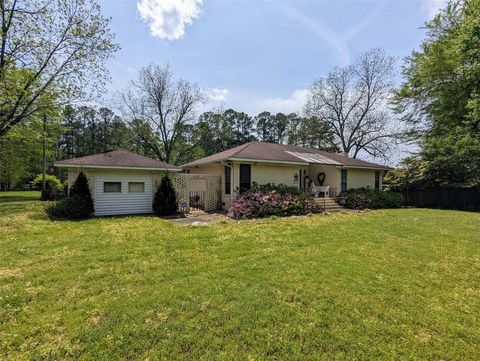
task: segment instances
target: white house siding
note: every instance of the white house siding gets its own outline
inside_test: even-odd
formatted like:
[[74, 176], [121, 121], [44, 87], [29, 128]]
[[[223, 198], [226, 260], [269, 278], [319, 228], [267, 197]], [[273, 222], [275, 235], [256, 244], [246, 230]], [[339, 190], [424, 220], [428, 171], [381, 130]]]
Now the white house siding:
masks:
[[[353, 169], [351, 168], [347, 170], [347, 189], [355, 188], [368, 187], [374, 189], [375, 187], [375, 170], [367, 169]], [[380, 171], [380, 189], [382, 189], [382, 176], [384, 172]]]
[[[155, 189], [153, 179], [161, 177], [161, 172], [157, 171], [121, 170], [87, 169], [82, 170], [86, 173], [94, 203], [95, 213], [96, 216], [129, 214], [143, 214], [152, 212], [152, 203]], [[121, 193], [104, 193], [103, 182], [121, 182]], [[128, 182], [145, 182], [144, 192], [140, 193], [128, 193]], [[68, 182], [70, 188], [79, 173], [79, 169], [69, 169], [68, 176]]]
[[[95, 172], [95, 215], [99, 216], [104, 215], [133, 214], [152, 213], [152, 207], [153, 189], [152, 182], [152, 174], [149, 172], [142, 173], [140, 172], [130, 173], [102, 171]], [[104, 182], [121, 182], [121, 193], [104, 193]], [[143, 182], [145, 185], [144, 192], [140, 193], [132, 192], [131, 194], [128, 190], [128, 182]]]

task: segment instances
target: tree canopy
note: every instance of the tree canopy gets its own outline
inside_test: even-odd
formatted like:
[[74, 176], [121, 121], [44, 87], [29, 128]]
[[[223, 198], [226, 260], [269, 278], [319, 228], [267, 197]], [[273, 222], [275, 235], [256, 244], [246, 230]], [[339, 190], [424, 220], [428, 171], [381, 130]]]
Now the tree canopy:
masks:
[[67, 101], [74, 95], [78, 99], [85, 91], [87, 83], [93, 85], [90, 89], [101, 89], [108, 74], [104, 64], [118, 47], [109, 28], [109, 20], [101, 15], [100, 7], [95, 0], [66, 0], [62, 1], [42, 0], [1, 0], [0, 5], [1, 18], [0, 45], [0, 137], [4, 136], [13, 127], [34, 115], [43, 112], [54, 103], [58, 105]]
[[419, 50], [413, 52], [406, 62], [404, 70], [404, 83], [396, 94], [396, 109], [411, 128], [410, 134], [419, 144], [421, 148], [419, 155], [420, 159], [426, 162], [425, 181], [439, 185], [465, 185], [480, 184], [480, 0], [475, 0], [450, 2], [431, 22], [426, 24], [427, 36]]

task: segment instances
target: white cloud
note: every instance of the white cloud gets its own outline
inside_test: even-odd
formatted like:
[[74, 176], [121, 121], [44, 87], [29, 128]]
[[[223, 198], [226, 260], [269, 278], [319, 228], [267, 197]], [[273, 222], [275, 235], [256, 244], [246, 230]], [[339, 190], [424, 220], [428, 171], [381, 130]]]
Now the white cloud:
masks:
[[350, 51], [346, 39], [342, 36], [326, 25], [320, 22], [314, 20], [307, 16], [303, 13], [292, 7], [284, 5], [280, 8], [282, 8], [286, 15], [312, 30], [322, 39], [333, 47], [338, 54], [342, 65], [347, 65], [350, 61]]
[[438, 12], [438, 11], [444, 7], [445, 7], [448, 2], [447, 0], [423, 0], [421, 4], [422, 9], [426, 14], [429, 20], [434, 18], [434, 17]]
[[184, 37], [186, 25], [192, 24], [193, 20], [199, 16], [201, 7], [203, 0], [139, 0], [137, 3], [137, 8], [142, 20], [148, 24], [150, 28], [151, 35], [160, 39], [175, 40]]
[[217, 101], [226, 101], [227, 97], [228, 96], [230, 92], [228, 89], [224, 88], [223, 89], [219, 88], [212, 88], [207, 91], [207, 96], [208, 94], [209, 99]]
[[306, 102], [308, 94], [308, 89], [303, 89], [299, 90], [295, 90], [290, 96], [286, 98], [278, 97], [271, 97], [261, 98], [256, 101], [256, 106], [259, 111], [268, 111], [274, 113], [282, 112], [286, 114], [294, 112], [300, 112], [302, 108]]

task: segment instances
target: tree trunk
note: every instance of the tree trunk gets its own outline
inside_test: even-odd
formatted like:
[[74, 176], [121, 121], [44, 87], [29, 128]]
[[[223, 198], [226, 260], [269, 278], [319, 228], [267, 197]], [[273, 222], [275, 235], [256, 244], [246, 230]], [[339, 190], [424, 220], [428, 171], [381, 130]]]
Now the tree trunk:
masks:
[[43, 134], [42, 155], [43, 162], [42, 173], [42, 200], [46, 200], [46, 168], [47, 164], [46, 157], [46, 132], [47, 128], [46, 125], [47, 121], [46, 116], [44, 113], [43, 120]]

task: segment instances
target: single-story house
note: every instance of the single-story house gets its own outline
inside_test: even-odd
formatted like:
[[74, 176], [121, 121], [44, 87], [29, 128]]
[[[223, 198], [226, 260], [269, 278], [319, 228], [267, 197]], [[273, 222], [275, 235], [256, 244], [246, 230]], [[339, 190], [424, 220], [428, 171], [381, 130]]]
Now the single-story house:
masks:
[[314, 191], [318, 197], [334, 198], [340, 191], [352, 188], [365, 187], [381, 189], [384, 172], [390, 167], [347, 157], [347, 155], [322, 151], [311, 148], [261, 142], [252, 142], [191, 162], [179, 167], [124, 150], [119, 150], [55, 162], [54, 166], [68, 170], [68, 183], [69, 189], [82, 169], [87, 175], [97, 216], [110, 215], [151, 213], [154, 194], [165, 171], [171, 172], [180, 208], [188, 212], [191, 207], [198, 207], [208, 210], [228, 207], [229, 203], [239, 192], [249, 189], [255, 184], [270, 184], [291, 186]]
[[154, 194], [164, 171], [180, 172], [182, 168], [124, 150], [118, 150], [109, 152], [87, 156], [55, 162], [55, 167], [66, 169], [68, 173], [68, 184], [69, 190], [81, 169], [86, 173], [94, 202], [95, 216], [151, 213]]
[[231, 200], [239, 192], [250, 188], [254, 183], [261, 184], [271, 183], [297, 187], [301, 189], [314, 189], [321, 190], [322, 196], [335, 197], [339, 192], [352, 188], [366, 187], [381, 189], [384, 174], [390, 167], [348, 157], [348, 155], [322, 151], [312, 148], [254, 141], [186, 164], [182, 166], [185, 173], [213, 175], [221, 177], [221, 199], [223, 207], [227, 207]]

